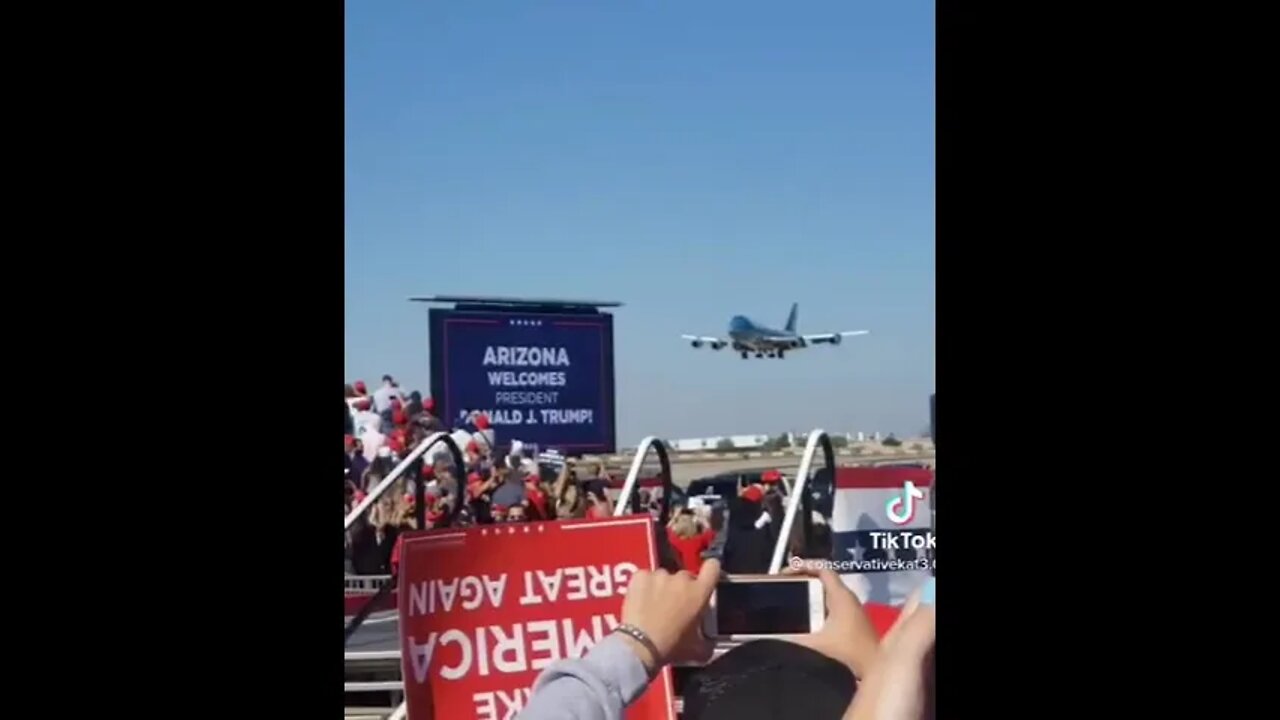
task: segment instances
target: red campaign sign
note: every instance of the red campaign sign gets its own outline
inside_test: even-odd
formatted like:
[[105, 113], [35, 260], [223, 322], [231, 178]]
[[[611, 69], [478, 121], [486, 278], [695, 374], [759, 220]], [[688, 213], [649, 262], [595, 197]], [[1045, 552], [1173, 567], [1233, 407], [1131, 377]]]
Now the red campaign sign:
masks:
[[[625, 589], [636, 570], [656, 568], [653, 520], [647, 515], [599, 521], [569, 521], [492, 525], [416, 533], [406, 538], [402, 548], [398, 594], [403, 674], [410, 720], [514, 720], [527, 703], [533, 683], [543, 669], [559, 659], [580, 657], [619, 623]], [[626, 711], [627, 720], [675, 720], [671, 672], [668, 667]]]

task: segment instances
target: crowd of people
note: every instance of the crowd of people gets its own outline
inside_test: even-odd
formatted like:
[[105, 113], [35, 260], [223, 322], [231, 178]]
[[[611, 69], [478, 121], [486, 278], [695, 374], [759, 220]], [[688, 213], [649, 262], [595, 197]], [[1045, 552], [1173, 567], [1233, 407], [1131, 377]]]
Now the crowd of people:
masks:
[[[614, 481], [601, 463], [582, 473], [573, 459], [543, 465], [518, 443], [499, 451], [486, 418], [478, 416], [466, 427], [449, 429], [434, 413], [434, 403], [417, 392], [403, 393], [394, 379], [387, 375], [372, 394], [361, 381], [347, 386], [344, 448], [345, 514], [351, 514], [430, 434], [448, 431], [465, 454], [460, 468], [444, 445], [422, 454], [348, 527], [347, 572], [359, 575], [395, 574], [402, 534], [420, 528], [565, 519], [598, 519], [612, 517]], [[665, 663], [709, 660], [709, 644], [697, 633], [698, 619], [720, 573], [764, 573], [778, 541], [787, 496], [779, 473], [770, 470], [732, 497], [671, 508], [660, 550], [660, 570], [635, 574], [622, 608], [622, 626], [580, 659], [562, 661], [542, 672], [520, 719], [565, 718], [588, 720], [619, 717]], [[894, 629], [880, 642], [858, 600], [831, 571], [814, 571], [825, 587], [828, 618], [821, 632], [788, 640], [762, 640], [744, 644], [704, 667], [685, 691], [685, 716], [696, 720], [797, 717], [896, 720], [933, 719], [933, 582], [912, 597]], [[830, 532], [821, 517], [799, 517], [787, 541], [791, 557], [830, 557]], [[633, 511], [661, 515], [660, 491], [639, 488]], [[758, 673], [768, 673], [770, 683], [749, 682]]]
[[[403, 392], [392, 376], [383, 376], [381, 385], [371, 393], [360, 380], [345, 387], [344, 515], [350, 514], [426, 438], [435, 432], [449, 432], [465, 454], [460, 468], [442, 443], [413, 462], [347, 531], [347, 572], [359, 575], [392, 575], [398, 561], [398, 540], [404, 532], [424, 528], [564, 519], [601, 519], [613, 516], [615, 480], [600, 462], [582, 469], [570, 458], [553, 465], [541, 464], [517, 441], [504, 452], [495, 448], [493, 431], [484, 415], [475, 417], [466, 427], [449, 429], [435, 414], [434, 401], [418, 392]], [[734, 572], [765, 572], [781, 521], [784, 501], [777, 471], [762, 474], [760, 481], [741, 489], [739, 496], [712, 506], [673, 508], [666, 524], [663, 567], [697, 572], [704, 557], [719, 541], [727, 568]], [[635, 510], [660, 517], [661, 490], [638, 489]], [[422, 483], [423, 513], [417, 512], [418, 484]]]

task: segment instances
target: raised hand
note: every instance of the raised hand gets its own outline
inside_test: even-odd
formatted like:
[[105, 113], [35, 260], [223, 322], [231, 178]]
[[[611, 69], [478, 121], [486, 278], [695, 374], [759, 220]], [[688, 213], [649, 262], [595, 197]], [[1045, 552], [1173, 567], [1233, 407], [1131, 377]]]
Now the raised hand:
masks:
[[720, 576], [720, 563], [712, 558], [704, 562], [697, 577], [685, 571], [672, 574], [662, 570], [636, 572], [630, 581], [622, 611], [622, 622], [634, 626], [647, 634], [658, 651], [659, 657], [654, 657], [639, 643], [633, 641], [638, 654], [651, 671], [671, 662], [704, 662], [711, 657], [714, 646], [701, 632], [701, 621]]

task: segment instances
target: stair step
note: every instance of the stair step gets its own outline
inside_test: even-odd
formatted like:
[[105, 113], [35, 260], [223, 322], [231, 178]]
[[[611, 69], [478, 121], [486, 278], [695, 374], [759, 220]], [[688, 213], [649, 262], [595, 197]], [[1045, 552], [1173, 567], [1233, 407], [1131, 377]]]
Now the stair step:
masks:
[[344, 713], [344, 720], [384, 720], [390, 716], [395, 710], [395, 708], [371, 708], [365, 707], [359, 708], [347, 707]]

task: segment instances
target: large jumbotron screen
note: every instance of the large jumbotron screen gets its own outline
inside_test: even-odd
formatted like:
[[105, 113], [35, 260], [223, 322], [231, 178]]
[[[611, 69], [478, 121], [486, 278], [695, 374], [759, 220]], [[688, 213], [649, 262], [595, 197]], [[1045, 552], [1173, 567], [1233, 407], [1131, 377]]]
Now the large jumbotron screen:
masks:
[[438, 416], [452, 426], [479, 413], [487, 414], [495, 431], [497, 445], [504, 446], [515, 440], [574, 454], [615, 452], [616, 442], [612, 315], [603, 313], [573, 314], [442, 309], [430, 310], [431, 386]]

